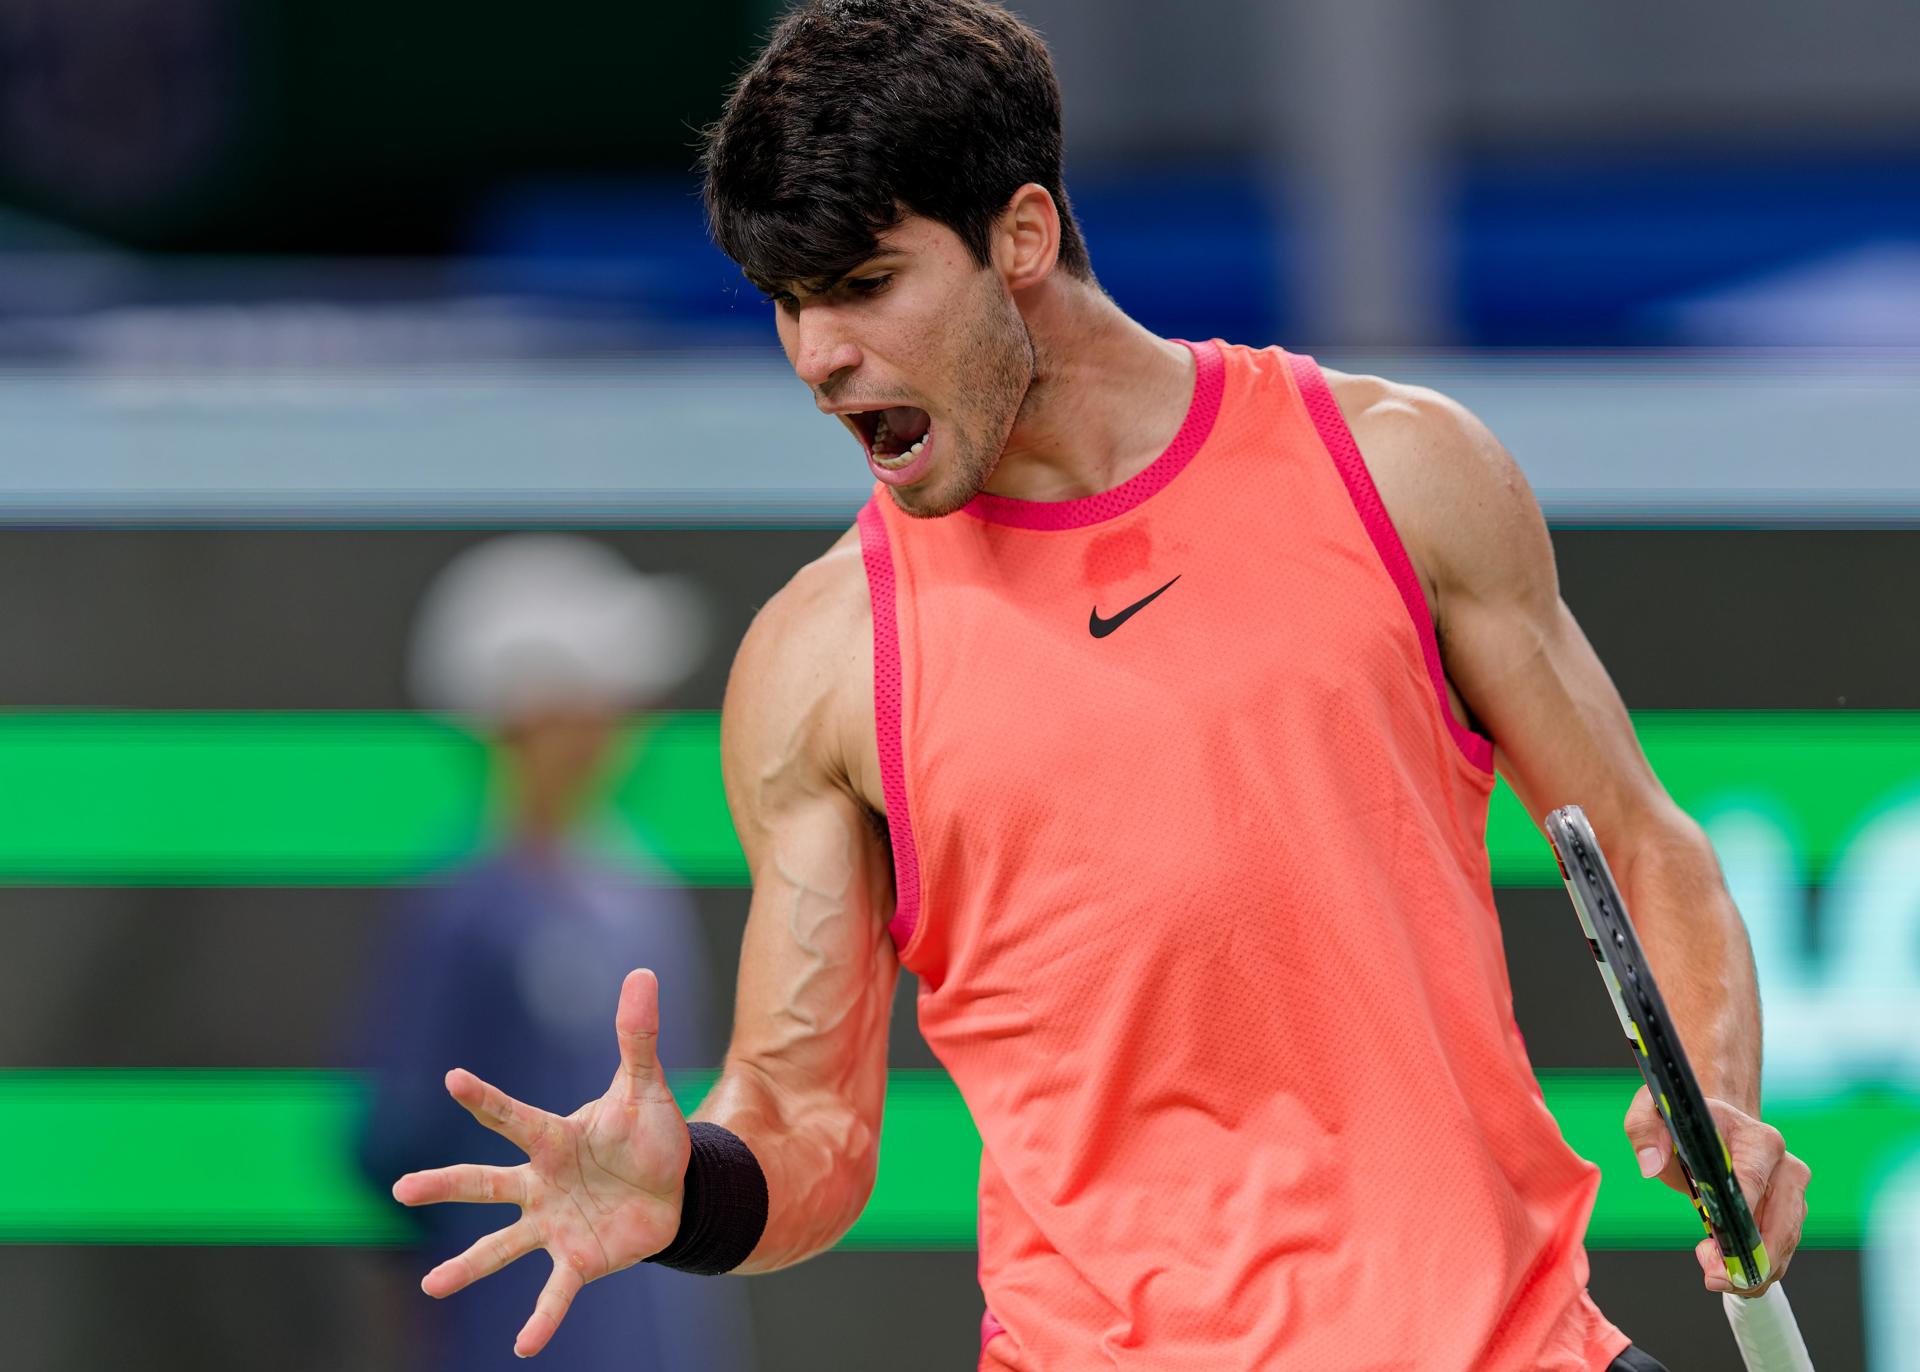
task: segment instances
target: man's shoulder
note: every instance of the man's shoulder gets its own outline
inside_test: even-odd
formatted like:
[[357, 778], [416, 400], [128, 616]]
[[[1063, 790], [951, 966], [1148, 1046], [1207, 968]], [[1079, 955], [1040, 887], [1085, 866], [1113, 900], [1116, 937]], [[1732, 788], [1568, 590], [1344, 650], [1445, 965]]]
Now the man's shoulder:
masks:
[[[1327, 371], [1325, 375], [1389, 516], [1427, 586], [1430, 602], [1444, 584], [1479, 580], [1491, 570], [1500, 576], [1510, 553], [1531, 550], [1538, 543], [1539, 509], [1519, 465], [1481, 419], [1460, 402], [1434, 389], [1375, 376]], [[1527, 556], [1513, 574], [1533, 575], [1533, 558]]]
[[1504, 485], [1519, 475], [1512, 459], [1480, 419], [1462, 403], [1434, 389], [1366, 374], [1352, 374], [1327, 370], [1327, 382], [1389, 510], [1398, 502], [1411, 518], [1461, 513], [1458, 506], [1478, 504], [1489, 481]]
[[1323, 367], [1322, 373], [1358, 443], [1367, 437], [1396, 450], [1411, 444], [1437, 445], [1470, 442], [1485, 430], [1471, 411], [1454, 399], [1432, 388], [1365, 373], [1350, 373]]
[[851, 779], [864, 777], [863, 755], [871, 749], [872, 611], [857, 529], [847, 529], [819, 556], [798, 569], [756, 615], [736, 653], [723, 712], [723, 750], [747, 758], [809, 759], [829, 776], [845, 778], [864, 799], [867, 788]]
[[758, 612], [748, 636], [772, 639], [789, 656], [805, 657], [816, 651], [834, 651], [862, 629], [871, 630], [871, 606], [858, 527], [853, 525], [841, 533], [825, 551], [796, 570], [785, 584]]

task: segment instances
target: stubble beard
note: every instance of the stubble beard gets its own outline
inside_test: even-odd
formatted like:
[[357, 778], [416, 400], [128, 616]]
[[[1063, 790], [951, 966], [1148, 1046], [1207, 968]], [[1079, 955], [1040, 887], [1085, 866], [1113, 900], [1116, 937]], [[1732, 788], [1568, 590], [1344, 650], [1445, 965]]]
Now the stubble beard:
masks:
[[933, 480], [916, 489], [889, 488], [890, 495], [903, 513], [918, 518], [940, 518], [958, 512], [979, 494], [993, 475], [1038, 370], [1033, 339], [1014, 301], [1002, 291], [993, 273], [982, 271], [982, 306], [974, 313], [950, 369], [958, 400], [952, 417], [941, 427]]

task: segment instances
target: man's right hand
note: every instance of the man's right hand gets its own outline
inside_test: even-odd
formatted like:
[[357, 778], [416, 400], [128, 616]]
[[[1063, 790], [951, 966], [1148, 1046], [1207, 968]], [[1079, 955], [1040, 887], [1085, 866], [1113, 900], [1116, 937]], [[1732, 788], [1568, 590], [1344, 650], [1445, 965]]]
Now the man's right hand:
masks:
[[651, 971], [635, 970], [623, 983], [616, 1020], [621, 1063], [606, 1094], [564, 1118], [526, 1105], [459, 1068], [448, 1073], [446, 1088], [476, 1119], [524, 1149], [530, 1161], [512, 1168], [466, 1164], [406, 1174], [392, 1187], [395, 1198], [408, 1207], [445, 1202], [513, 1203], [522, 1207], [519, 1219], [433, 1269], [421, 1282], [426, 1294], [445, 1298], [540, 1247], [553, 1258], [553, 1272], [514, 1345], [517, 1356], [530, 1357], [546, 1346], [584, 1283], [635, 1264], [669, 1246], [678, 1229], [690, 1148], [688, 1129], [657, 1062], [658, 986]]

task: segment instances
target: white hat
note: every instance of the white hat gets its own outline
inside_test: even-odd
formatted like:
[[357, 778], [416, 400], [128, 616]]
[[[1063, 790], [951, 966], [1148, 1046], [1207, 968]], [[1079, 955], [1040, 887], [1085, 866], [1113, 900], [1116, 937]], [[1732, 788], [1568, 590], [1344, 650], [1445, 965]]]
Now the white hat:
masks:
[[587, 703], [622, 708], [663, 695], [691, 675], [705, 652], [708, 634], [700, 597], [683, 578], [637, 574], [616, 552], [594, 540], [565, 534], [514, 534], [491, 539], [458, 555], [434, 580], [420, 606], [411, 645], [408, 677], [417, 699], [432, 708], [471, 713], [497, 723], [550, 704]]

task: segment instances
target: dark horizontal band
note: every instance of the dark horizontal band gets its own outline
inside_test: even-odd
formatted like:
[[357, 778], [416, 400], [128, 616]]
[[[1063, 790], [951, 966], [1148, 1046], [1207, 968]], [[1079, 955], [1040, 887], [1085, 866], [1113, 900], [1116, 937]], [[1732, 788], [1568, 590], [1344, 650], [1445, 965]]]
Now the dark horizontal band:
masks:
[[691, 1143], [679, 1229], [669, 1246], [646, 1261], [700, 1275], [719, 1275], [733, 1270], [746, 1260], [764, 1232], [770, 1206], [764, 1172], [752, 1151], [739, 1137], [720, 1125], [698, 1120], [687, 1125]]

